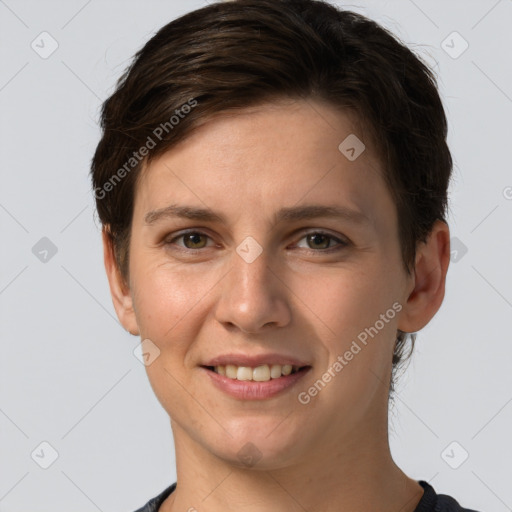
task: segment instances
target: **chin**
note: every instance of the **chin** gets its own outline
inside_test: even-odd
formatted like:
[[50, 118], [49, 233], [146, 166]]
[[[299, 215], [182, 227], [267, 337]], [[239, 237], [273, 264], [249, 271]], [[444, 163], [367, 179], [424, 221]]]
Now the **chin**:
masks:
[[238, 467], [257, 470], [269, 470], [282, 468], [290, 464], [299, 457], [303, 450], [305, 441], [304, 432], [299, 425], [285, 424], [287, 420], [283, 421], [283, 417], [251, 418], [240, 419], [235, 422], [226, 422], [226, 428], [232, 437], [224, 436], [222, 440], [210, 440], [210, 451], [215, 455], [228, 463]]

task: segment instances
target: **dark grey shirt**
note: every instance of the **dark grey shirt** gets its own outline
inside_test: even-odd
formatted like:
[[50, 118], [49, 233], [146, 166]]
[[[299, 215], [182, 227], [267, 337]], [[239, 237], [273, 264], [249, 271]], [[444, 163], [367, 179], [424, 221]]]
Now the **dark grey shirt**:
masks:
[[[453, 498], [447, 495], [442, 494], [438, 495], [435, 491], [433, 487], [429, 485], [426, 481], [417, 481], [424, 489], [424, 493], [414, 512], [479, 512], [472, 509], [462, 508], [460, 504]], [[159, 508], [165, 500], [176, 488], [176, 483], [174, 483], [157, 496], [149, 501], [146, 505], [134, 512], [158, 512]]]

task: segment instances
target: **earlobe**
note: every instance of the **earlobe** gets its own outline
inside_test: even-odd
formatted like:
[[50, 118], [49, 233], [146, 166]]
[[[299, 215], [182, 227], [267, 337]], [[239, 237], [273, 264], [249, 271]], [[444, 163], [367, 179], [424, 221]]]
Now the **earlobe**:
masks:
[[113, 242], [107, 228], [103, 227], [102, 235], [104, 258], [104, 263], [114, 307], [117, 315], [123, 327], [134, 336], [140, 334], [136, 319], [132, 298], [129, 286], [124, 280], [119, 269], [114, 255]]
[[427, 325], [439, 309], [444, 298], [446, 276], [450, 259], [450, 239], [449, 228], [445, 222], [437, 220], [434, 225], [426, 241], [418, 244], [415, 262], [413, 288], [406, 300], [398, 326], [399, 329], [405, 332], [417, 332]]

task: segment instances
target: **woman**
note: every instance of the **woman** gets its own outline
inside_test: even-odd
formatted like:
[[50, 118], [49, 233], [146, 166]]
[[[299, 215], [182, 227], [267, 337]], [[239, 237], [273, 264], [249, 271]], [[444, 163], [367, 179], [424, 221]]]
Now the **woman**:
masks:
[[427, 482], [411, 479], [392, 461], [388, 440], [388, 406], [409, 335], [425, 327], [443, 302], [451, 238], [445, 218], [452, 161], [446, 142], [447, 124], [432, 72], [408, 49], [376, 23], [354, 13], [313, 0], [242, 0], [214, 4], [190, 13], [166, 25], [140, 50], [102, 110], [102, 136], [92, 161], [92, 178], [103, 234], [105, 264], [115, 309], [124, 328], [141, 338], [144, 361], [153, 390], [170, 418], [176, 450], [177, 481], [139, 511], [309, 511], [370, 510], [412, 512], [467, 511], [452, 497], [437, 494]]

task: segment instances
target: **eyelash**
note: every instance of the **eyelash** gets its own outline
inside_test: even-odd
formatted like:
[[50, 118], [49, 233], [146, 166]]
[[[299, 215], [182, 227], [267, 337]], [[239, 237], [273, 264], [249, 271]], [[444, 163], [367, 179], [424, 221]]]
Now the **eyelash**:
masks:
[[[326, 237], [331, 240], [338, 242], [338, 246], [333, 248], [323, 249], [318, 250], [312, 249], [304, 249], [308, 252], [326, 254], [338, 251], [345, 248], [349, 245], [349, 242], [341, 239], [327, 232], [320, 230], [315, 231], [305, 232], [300, 240], [307, 237], [309, 235], [321, 235]], [[173, 245], [176, 240], [180, 239], [189, 234], [196, 234], [205, 236], [211, 239], [211, 237], [206, 233], [202, 231], [192, 229], [180, 233], [171, 239], [165, 241], [165, 245]], [[207, 249], [207, 247], [196, 249], [191, 249], [184, 247], [180, 247], [178, 246], [181, 251], [192, 253]]]

